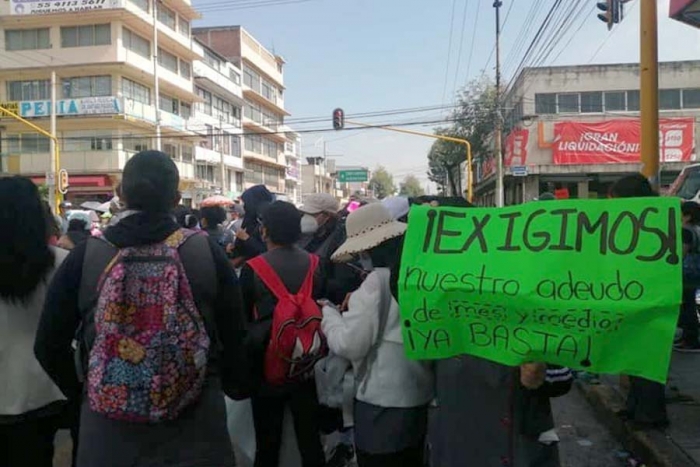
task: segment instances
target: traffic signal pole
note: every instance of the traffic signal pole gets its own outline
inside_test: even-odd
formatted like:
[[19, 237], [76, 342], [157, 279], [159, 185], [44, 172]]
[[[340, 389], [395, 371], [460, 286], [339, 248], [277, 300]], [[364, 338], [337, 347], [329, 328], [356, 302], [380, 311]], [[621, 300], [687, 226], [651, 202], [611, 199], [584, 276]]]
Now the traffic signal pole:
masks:
[[466, 149], [466, 159], [467, 165], [466, 169], [467, 187], [467, 200], [471, 203], [473, 200], [473, 189], [472, 156], [471, 145], [468, 140], [446, 136], [427, 133], [381, 125], [374, 125], [344, 120], [343, 123], [348, 123], [360, 127], [377, 129], [415, 135], [441, 140], [448, 141], [460, 144], [465, 145]]
[[[0, 106], [0, 116], [8, 116], [22, 123], [51, 140], [54, 149], [50, 166], [56, 169], [52, 174], [54, 181], [54, 187], [58, 180], [58, 176], [57, 172], [60, 167], [60, 151], [58, 141], [56, 136], [45, 130], [8, 109]], [[62, 195], [59, 190], [55, 190], [54, 195], [50, 201], [51, 206], [56, 214], [62, 199]]]
[[659, 141], [658, 64], [657, 5], [656, 0], [640, 0], [640, 90], [641, 149], [642, 174], [648, 179], [655, 191], [659, 191], [659, 171], [660, 164]]

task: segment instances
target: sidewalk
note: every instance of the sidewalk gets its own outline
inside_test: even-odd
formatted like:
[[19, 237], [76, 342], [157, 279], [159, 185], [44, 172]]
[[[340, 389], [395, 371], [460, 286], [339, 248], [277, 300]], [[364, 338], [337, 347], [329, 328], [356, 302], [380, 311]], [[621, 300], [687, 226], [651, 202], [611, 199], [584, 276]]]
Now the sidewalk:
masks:
[[634, 453], [646, 462], [648, 466], [673, 467], [700, 467], [700, 354], [686, 354], [673, 352], [667, 387], [667, 406], [670, 425], [665, 431], [653, 430], [636, 430], [618, 417], [617, 413], [625, 408], [625, 399], [619, 386], [619, 376], [602, 376], [599, 385], [578, 381], [577, 386], [584, 394], [602, 420], [621, 441], [629, 451]]

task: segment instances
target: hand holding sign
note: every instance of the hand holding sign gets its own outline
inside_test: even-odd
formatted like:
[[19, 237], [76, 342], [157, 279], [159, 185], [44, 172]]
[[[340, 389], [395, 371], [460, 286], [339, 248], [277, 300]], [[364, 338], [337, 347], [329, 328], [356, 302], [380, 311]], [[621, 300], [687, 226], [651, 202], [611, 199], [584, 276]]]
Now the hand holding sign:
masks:
[[501, 209], [413, 207], [402, 258], [399, 289], [405, 348], [409, 357], [423, 359], [443, 358], [468, 353], [508, 365], [518, 365], [529, 362], [544, 362], [605, 373], [623, 373], [665, 382], [681, 295], [681, 263], [679, 201], [671, 198], [644, 198], [617, 200], [576, 200], [548, 203], [533, 203]]

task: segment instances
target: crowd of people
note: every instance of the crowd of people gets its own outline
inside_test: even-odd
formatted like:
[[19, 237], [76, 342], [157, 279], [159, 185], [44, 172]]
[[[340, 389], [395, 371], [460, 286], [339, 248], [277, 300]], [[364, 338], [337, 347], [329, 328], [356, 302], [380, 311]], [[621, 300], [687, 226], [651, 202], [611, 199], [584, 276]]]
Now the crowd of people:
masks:
[[[554, 467], [560, 465], [550, 399], [567, 394], [574, 378], [570, 369], [536, 362], [513, 368], [467, 355], [434, 362], [409, 361], [403, 350], [397, 289], [400, 260], [411, 204], [469, 207], [465, 199], [444, 197], [390, 198], [377, 202], [353, 200], [342, 208], [330, 194], [309, 195], [300, 208], [278, 200], [262, 185], [245, 190], [238, 204], [190, 209], [180, 205], [178, 170], [170, 157], [158, 151], [144, 151], [127, 162], [111, 219], [102, 229], [93, 229], [89, 218], [53, 216], [31, 181], [20, 177], [0, 178], [0, 255], [4, 272], [0, 277], [0, 377], [4, 382], [0, 397], [0, 465], [51, 467], [57, 430], [71, 429], [74, 466], [232, 466], [236, 464], [225, 399], [251, 403], [255, 443], [254, 467], [286, 467], [288, 460], [280, 457], [285, 413], [291, 414], [301, 467], [342, 467], [356, 461], [359, 467], [456, 467], [471, 466]], [[663, 386], [632, 377], [629, 415], [662, 419]], [[613, 188], [613, 197], [653, 196], [642, 177], [626, 177]], [[697, 315], [685, 317], [683, 346], [697, 346]], [[689, 222], [698, 220], [697, 211], [687, 212]]]

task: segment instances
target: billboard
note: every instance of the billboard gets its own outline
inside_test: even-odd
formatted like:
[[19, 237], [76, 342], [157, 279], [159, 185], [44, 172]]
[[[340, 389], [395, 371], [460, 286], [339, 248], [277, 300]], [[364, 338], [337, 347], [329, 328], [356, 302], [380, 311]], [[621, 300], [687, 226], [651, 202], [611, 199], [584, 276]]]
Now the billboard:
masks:
[[505, 153], [504, 166], [508, 167], [515, 166], [525, 166], [527, 162], [527, 148], [529, 137], [529, 130], [525, 129], [518, 130], [514, 130], [507, 135], [505, 142]]
[[81, 12], [93, 10], [111, 9], [124, 7], [124, 0], [44, 0], [40, 1], [30, 0], [10, 0], [11, 12], [12, 15], [35, 15], [40, 14], [63, 13]]
[[[617, 119], [594, 123], [570, 121], [558, 122], [554, 124], [553, 162], [560, 165], [577, 164], [640, 163], [641, 145], [641, 128], [639, 119]], [[694, 143], [695, 123], [693, 118], [677, 118], [673, 119], [661, 119], [659, 126], [660, 152], [662, 162], [673, 162], [690, 161], [695, 159], [695, 147]]]

